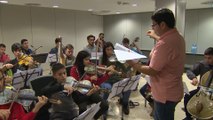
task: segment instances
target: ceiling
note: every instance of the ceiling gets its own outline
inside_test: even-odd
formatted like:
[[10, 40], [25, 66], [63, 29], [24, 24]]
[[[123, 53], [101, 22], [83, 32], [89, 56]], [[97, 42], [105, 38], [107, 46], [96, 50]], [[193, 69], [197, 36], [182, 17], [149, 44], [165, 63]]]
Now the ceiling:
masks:
[[[90, 8], [90, 11], [94, 14], [100, 15], [119, 14], [128, 13], [145, 12], [154, 11], [155, 1], [156, 0], [7, 0], [8, 2], [8, 4], [21, 5], [32, 4], [36, 4], [33, 6], [44, 7], [60, 6], [56, 9], [68, 9], [75, 10], [88, 11]], [[187, 9], [209, 8], [211, 7], [213, 7], [213, 0], [187, 0]], [[207, 1], [211, 1], [211, 3], [207, 4], [200, 4]], [[137, 4], [137, 6], [133, 6], [133, 4]]]

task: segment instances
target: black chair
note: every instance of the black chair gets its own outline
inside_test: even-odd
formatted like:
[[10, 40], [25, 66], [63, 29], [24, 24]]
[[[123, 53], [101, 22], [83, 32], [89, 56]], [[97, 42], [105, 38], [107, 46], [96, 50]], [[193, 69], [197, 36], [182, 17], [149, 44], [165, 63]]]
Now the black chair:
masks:
[[41, 76], [39, 77], [38, 77], [30, 81], [30, 87], [35, 91], [35, 95], [37, 96], [41, 96], [42, 95], [41, 90], [43, 88], [47, 86], [50, 82], [54, 80], [52, 76]]
[[73, 65], [68, 65], [70, 66], [66, 66], [66, 70], [67, 76], [70, 76], [70, 71]]

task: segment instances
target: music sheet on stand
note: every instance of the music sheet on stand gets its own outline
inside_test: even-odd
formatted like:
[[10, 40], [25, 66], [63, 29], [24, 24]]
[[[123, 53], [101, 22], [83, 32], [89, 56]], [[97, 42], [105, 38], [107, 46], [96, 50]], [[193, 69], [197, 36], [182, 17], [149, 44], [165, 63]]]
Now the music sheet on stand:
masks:
[[109, 100], [114, 97], [121, 94], [123, 92], [125, 92], [129, 90], [133, 90], [136, 89], [138, 83], [141, 76], [142, 75], [135, 75], [137, 76], [133, 76], [130, 78], [126, 78], [118, 82], [114, 83], [111, 91], [112, 91], [109, 96], [108, 99]]
[[94, 104], [84, 112], [82, 114], [72, 120], [93, 120], [94, 115], [98, 112], [100, 108], [100, 104], [102, 102], [100, 102], [96, 104]]
[[18, 71], [18, 72], [14, 74], [13, 79], [13, 87], [17, 89], [20, 88], [24, 87], [25, 83], [28, 87], [29, 86], [30, 80], [41, 75], [42, 71], [42, 68], [34, 68], [36, 69], [32, 69], [24, 71]]

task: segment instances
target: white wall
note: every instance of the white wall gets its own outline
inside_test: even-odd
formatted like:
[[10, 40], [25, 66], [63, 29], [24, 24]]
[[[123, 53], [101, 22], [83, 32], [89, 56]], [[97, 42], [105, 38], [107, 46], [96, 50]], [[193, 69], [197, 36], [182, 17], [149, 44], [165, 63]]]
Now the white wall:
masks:
[[105, 39], [106, 41], [110, 41], [114, 43], [121, 43], [124, 36], [132, 40], [137, 37], [140, 37], [140, 42], [138, 43], [140, 47], [146, 50], [150, 50], [153, 46], [154, 45], [154, 41], [148, 37], [146, 35], [147, 30], [151, 29], [151, 23], [150, 19], [151, 13], [145, 13], [141, 14], [130, 14], [118, 15], [114, 15], [104, 16], [104, 27]]
[[[146, 36], [146, 34], [147, 30], [151, 29], [150, 24], [151, 26], [151, 17], [152, 13], [141, 13], [137, 14], [133, 14], [115, 15], [104, 16], [104, 27], [105, 39], [113, 42], [114, 43], [119, 42], [117, 43], [121, 43], [123, 36], [124, 35], [130, 39], [131, 40], [138, 36], [141, 38], [139, 45], [143, 50], [151, 50], [154, 44], [153, 40]], [[186, 43], [186, 52], [190, 52], [191, 50], [191, 45], [193, 44], [197, 44], [198, 48], [198, 53], [203, 54], [204, 50], [209, 47], [213, 47], [213, 32], [212, 34], [213, 28], [213, 9], [200, 9], [198, 10], [187, 10], [186, 13], [185, 39]]]
[[0, 42], [6, 44], [7, 48], [7, 53], [9, 53], [10, 57], [13, 58], [11, 50], [11, 45], [16, 42], [20, 42], [20, 40], [24, 38], [28, 39], [30, 43], [36, 47], [42, 45], [43, 47], [38, 51], [39, 53], [44, 52], [49, 52], [51, 48], [55, 46], [54, 40], [59, 35], [63, 37], [63, 44], [65, 45], [69, 43], [73, 44], [75, 48], [75, 54], [84, 47], [87, 43], [86, 39], [87, 35], [92, 34], [96, 36], [101, 32], [103, 32], [103, 17], [101, 16], [91, 15], [90, 12], [77, 11], [61, 9], [46, 8], [36, 7], [18, 6], [14, 5], [0, 5]]

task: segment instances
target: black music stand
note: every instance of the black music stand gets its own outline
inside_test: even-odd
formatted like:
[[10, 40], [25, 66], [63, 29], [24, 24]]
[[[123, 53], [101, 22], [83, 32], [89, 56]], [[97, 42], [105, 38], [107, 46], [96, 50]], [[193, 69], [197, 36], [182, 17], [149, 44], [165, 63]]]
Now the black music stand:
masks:
[[34, 54], [30, 56], [33, 57], [33, 60], [38, 62], [41, 63], [45, 63], [47, 59], [48, 53], [43, 53], [39, 54]]
[[[131, 90], [131, 91], [136, 89], [137, 86], [140, 78], [142, 76], [140, 75], [135, 75], [137, 76], [133, 76], [129, 78], [126, 78], [120, 81], [113, 84], [111, 92], [108, 98], [108, 100], [116, 96], [119, 96], [120, 94], [129, 90]], [[125, 119], [123, 117], [123, 109], [122, 107], [122, 111], [121, 120]]]
[[77, 117], [72, 120], [92, 120], [95, 114], [99, 111], [101, 102], [98, 103], [93, 105], [88, 109]]
[[35, 78], [30, 81], [30, 88], [31, 88], [35, 91], [35, 95], [38, 96], [39, 96], [43, 95], [41, 91], [41, 89], [45, 87], [51, 82], [54, 80], [53, 77], [54, 76], [41, 76], [36, 78]]
[[23, 89], [31, 87], [29, 85], [29, 81], [34, 78], [42, 75], [42, 69], [40, 68], [34, 68], [36, 69], [31, 69], [29, 70], [18, 72], [14, 74], [12, 82], [12, 86], [16, 89], [20, 89], [18, 88]]

